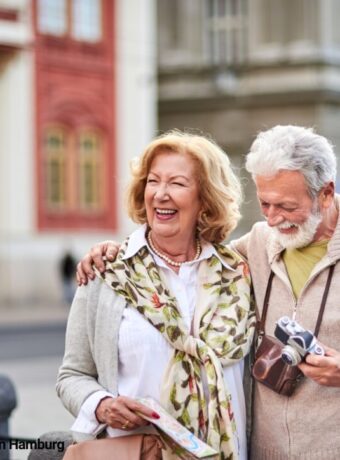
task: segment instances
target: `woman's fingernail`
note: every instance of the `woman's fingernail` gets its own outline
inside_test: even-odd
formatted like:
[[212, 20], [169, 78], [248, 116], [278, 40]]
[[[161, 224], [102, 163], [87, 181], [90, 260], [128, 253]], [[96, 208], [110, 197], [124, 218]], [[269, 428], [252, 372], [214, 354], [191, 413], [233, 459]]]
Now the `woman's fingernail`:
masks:
[[152, 417], [158, 419], [160, 418], [160, 415], [155, 412], [152, 412]]

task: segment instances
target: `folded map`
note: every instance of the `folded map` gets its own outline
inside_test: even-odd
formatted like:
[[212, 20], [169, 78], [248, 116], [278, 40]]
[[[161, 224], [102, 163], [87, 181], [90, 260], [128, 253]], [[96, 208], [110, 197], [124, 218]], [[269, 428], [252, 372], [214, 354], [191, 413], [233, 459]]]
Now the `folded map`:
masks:
[[145, 398], [138, 398], [139, 403], [140, 402], [154, 411], [159, 414], [160, 418], [159, 419], [149, 418], [144, 416], [142, 417], [153, 423], [165, 436], [165, 440], [167, 443], [170, 437], [176, 444], [169, 442], [170, 446], [176, 454], [185, 459], [189, 458], [187, 454], [184, 458], [182, 454], [189, 453], [191, 458], [204, 459], [206, 460], [211, 459], [215, 459], [218, 454], [218, 452], [207, 444], [202, 441], [182, 425], [165, 410], [163, 408], [160, 404], [150, 397]]

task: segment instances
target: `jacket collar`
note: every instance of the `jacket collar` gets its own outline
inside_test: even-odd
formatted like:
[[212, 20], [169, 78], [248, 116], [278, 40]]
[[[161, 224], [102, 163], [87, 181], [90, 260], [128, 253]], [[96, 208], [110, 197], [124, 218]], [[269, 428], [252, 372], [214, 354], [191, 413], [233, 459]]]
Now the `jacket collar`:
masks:
[[[340, 259], [340, 210], [338, 213], [338, 220], [332, 237], [329, 243], [328, 248], [328, 255], [331, 262], [333, 263]], [[337, 205], [339, 211], [340, 209], [340, 195], [336, 195]]]

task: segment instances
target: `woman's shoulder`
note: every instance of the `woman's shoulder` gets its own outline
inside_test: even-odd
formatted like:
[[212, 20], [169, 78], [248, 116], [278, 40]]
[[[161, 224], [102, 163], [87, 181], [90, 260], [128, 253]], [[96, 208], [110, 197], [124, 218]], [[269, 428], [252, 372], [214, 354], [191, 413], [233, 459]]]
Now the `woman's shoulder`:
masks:
[[120, 296], [103, 281], [98, 278], [96, 278], [85, 286], [78, 287], [70, 312], [67, 325], [67, 334], [70, 336], [87, 337], [93, 345], [98, 340], [97, 337], [102, 337], [109, 328], [111, 332], [118, 329], [126, 306], [126, 302], [124, 298]]
[[115, 295], [114, 291], [107, 286], [103, 279], [102, 279], [97, 276], [93, 280], [89, 280], [87, 284], [81, 286], [77, 289], [76, 296], [79, 298], [81, 298], [98, 297], [103, 293], [107, 295], [111, 294]]
[[79, 287], [76, 293], [75, 300], [86, 304], [84, 306], [90, 314], [95, 314], [99, 309], [104, 310], [108, 308], [112, 308], [116, 306], [122, 306], [126, 303], [125, 299], [114, 291], [102, 278], [96, 277], [93, 281], [89, 281], [87, 285]]

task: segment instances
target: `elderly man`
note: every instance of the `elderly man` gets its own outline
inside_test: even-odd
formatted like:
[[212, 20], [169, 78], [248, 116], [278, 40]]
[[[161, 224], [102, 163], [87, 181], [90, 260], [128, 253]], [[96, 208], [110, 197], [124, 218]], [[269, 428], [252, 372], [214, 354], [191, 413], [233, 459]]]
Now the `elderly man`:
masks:
[[[258, 135], [247, 157], [246, 168], [251, 173], [256, 185], [258, 199], [266, 222], [256, 223], [250, 232], [230, 244], [249, 262], [258, 310], [261, 315], [270, 272], [274, 273], [265, 326], [266, 334], [273, 335], [277, 320], [284, 315], [294, 318], [307, 329], [314, 331], [330, 267], [335, 264], [334, 274], [327, 298], [318, 338], [325, 346], [326, 356], [309, 355], [299, 367], [305, 376], [291, 397], [279, 395], [256, 381], [254, 387], [253, 414], [253, 426], [251, 442], [251, 458], [255, 460], [281, 460], [285, 459], [304, 460], [340, 460], [340, 351], [340, 319], [340, 305], [338, 286], [340, 275], [340, 239], [339, 198], [335, 196], [336, 159], [331, 145], [325, 138], [316, 134], [310, 129], [294, 126], [277, 126]], [[78, 266], [78, 281], [86, 280], [88, 275], [92, 277], [91, 262], [95, 261], [99, 268], [103, 266], [101, 253], [116, 254], [115, 244], [103, 243], [92, 250]]]
[[260, 133], [254, 142], [247, 157], [246, 168], [251, 173], [256, 185], [258, 199], [266, 222], [256, 223], [250, 232], [232, 244], [248, 261], [252, 276], [257, 305], [261, 315], [270, 270], [274, 275], [265, 328], [267, 334], [273, 335], [276, 321], [283, 316], [295, 317], [298, 322], [306, 328], [314, 331], [330, 266], [336, 264], [318, 337], [327, 347], [326, 356], [307, 355], [305, 363], [299, 365], [305, 377], [291, 397], [281, 396], [259, 383], [255, 384], [251, 457], [256, 460], [295, 459], [340, 460], [340, 353], [334, 350], [340, 348], [340, 308], [338, 286], [340, 275], [340, 242], [339, 200], [334, 193], [336, 170], [336, 160], [331, 146], [326, 139], [305, 128], [290, 126], [277, 126], [270, 130]]

